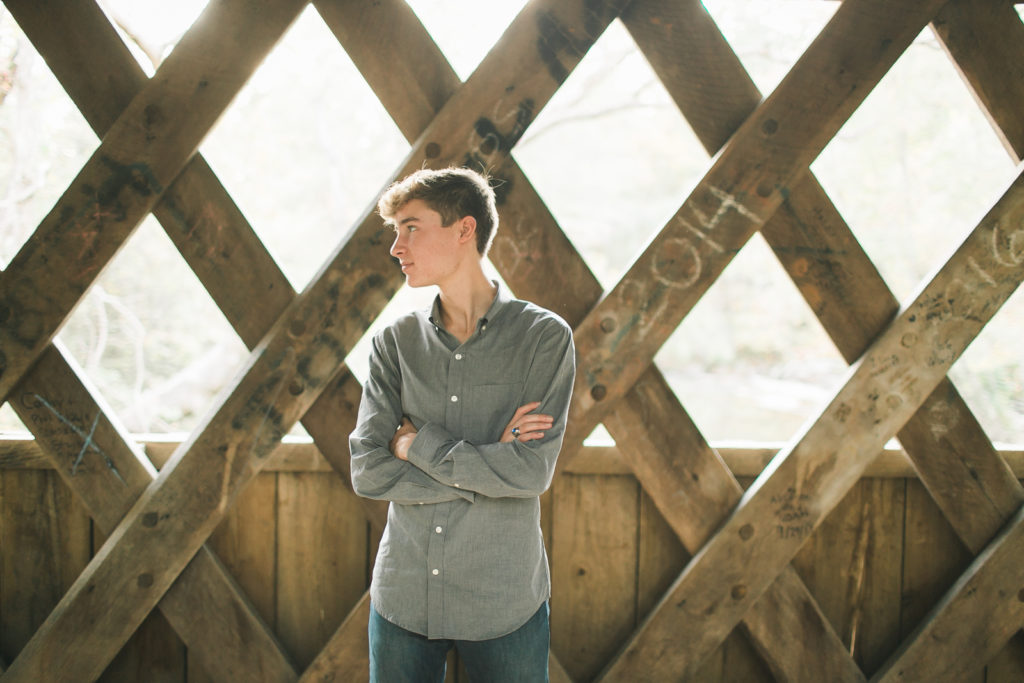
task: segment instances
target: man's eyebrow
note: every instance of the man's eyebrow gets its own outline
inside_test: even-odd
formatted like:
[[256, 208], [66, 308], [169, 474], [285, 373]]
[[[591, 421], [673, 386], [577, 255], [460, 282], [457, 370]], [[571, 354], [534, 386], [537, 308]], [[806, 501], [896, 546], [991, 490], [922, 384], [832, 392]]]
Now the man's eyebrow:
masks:
[[396, 225], [400, 225], [419, 220], [419, 217], [415, 215], [412, 215], [407, 217], [400, 220]]

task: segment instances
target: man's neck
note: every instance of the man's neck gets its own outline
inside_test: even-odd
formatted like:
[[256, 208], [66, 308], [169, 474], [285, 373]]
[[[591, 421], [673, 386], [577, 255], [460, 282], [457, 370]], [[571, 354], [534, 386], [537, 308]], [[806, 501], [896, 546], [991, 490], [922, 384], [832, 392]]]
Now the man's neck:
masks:
[[496, 290], [495, 286], [485, 275], [480, 266], [469, 270], [455, 280], [440, 286], [440, 293], [442, 320], [446, 329], [461, 341], [466, 341], [473, 333], [479, 320], [489, 309], [493, 301]]

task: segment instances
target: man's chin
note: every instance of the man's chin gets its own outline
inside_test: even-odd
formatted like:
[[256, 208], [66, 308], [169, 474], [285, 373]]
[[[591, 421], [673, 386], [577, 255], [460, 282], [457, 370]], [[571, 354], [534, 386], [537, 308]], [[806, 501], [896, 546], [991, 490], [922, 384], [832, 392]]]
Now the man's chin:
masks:
[[431, 285], [432, 283], [419, 280], [408, 275], [406, 275], [406, 286], [413, 288], [421, 288], [426, 287]]

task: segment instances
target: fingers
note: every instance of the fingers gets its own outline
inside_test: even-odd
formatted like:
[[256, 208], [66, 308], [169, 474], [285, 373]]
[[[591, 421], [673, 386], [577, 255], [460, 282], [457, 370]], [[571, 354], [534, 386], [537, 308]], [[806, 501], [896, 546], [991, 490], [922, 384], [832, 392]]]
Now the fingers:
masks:
[[538, 415], [529, 415], [518, 420], [516, 424], [521, 434], [533, 431], [549, 429], [553, 424], [553, 417], [549, 415], [536, 414]]
[[517, 422], [518, 420], [531, 411], [534, 410], [540, 406], [540, 402], [531, 402], [522, 406], [516, 410], [511, 421], [513, 423]]
[[530, 441], [543, 438], [544, 432], [553, 426], [553, 417], [549, 415], [530, 413], [542, 404], [538, 402], [530, 402], [520, 407], [515, 411], [506, 428], [500, 440], [502, 442], [509, 442], [517, 440], [521, 442]]

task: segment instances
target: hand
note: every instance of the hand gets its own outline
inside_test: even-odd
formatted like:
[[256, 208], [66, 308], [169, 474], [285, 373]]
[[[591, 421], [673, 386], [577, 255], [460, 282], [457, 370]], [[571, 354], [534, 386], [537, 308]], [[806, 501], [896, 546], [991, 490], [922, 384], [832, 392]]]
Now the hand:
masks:
[[404, 461], [408, 461], [408, 452], [418, 432], [409, 419], [403, 416], [402, 420], [390, 442], [389, 447], [394, 456]]
[[[500, 442], [505, 443], [516, 441], [525, 442], [542, 438], [546, 429], [550, 429], [553, 424], [553, 416], [541, 414], [529, 414], [540, 406], [540, 402], [531, 402], [517, 409], [502, 434]], [[517, 434], [513, 434], [513, 428], [517, 428]]]

